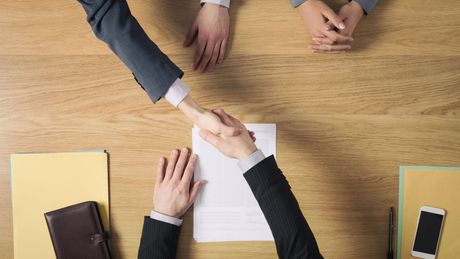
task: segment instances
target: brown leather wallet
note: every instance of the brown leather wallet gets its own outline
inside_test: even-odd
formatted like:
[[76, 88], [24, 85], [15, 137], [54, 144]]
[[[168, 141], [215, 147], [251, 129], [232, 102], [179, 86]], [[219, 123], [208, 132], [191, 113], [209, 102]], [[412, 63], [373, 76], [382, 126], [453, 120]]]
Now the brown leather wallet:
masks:
[[110, 253], [108, 243], [108, 234], [104, 232], [96, 202], [92, 201], [88, 201], [46, 213], [44, 213], [57, 259], [110, 259]]

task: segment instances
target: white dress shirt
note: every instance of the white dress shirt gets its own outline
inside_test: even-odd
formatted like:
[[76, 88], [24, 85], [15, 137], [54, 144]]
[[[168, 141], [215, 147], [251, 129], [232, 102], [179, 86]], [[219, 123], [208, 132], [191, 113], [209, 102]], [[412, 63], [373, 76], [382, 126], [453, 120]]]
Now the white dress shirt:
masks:
[[238, 166], [243, 174], [256, 165], [260, 162], [265, 159], [265, 156], [263, 152], [259, 149], [246, 158], [241, 160], [238, 162]]
[[189, 93], [191, 89], [179, 78], [177, 78], [168, 90], [163, 97], [165, 99], [172, 105], [176, 108]]
[[200, 2], [201, 4], [208, 3], [218, 4], [223, 6], [227, 8], [229, 8], [230, 4], [230, 0], [200, 0]]
[[178, 218], [166, 215], [152, 210], [150, 216], [150, 218], [178, 226], [181, 226], [183, 221], [183, 220]]

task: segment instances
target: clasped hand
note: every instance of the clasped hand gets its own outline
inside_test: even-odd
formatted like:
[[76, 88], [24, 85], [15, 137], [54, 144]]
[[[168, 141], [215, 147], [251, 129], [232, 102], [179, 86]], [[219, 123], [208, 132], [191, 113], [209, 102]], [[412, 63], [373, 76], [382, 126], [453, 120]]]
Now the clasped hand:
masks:
[[320, 0], [307, 0], [298, 7], [301, 15], [308, 28], [314, 42], [314, 43], [309, 46], [314, 53], [342, 53], [350, 49], [353, 41], [352, 34], [364, 13], [362, 8], [359, 3], [352, 1], [342, 6], [337, 15], [330, 7]]

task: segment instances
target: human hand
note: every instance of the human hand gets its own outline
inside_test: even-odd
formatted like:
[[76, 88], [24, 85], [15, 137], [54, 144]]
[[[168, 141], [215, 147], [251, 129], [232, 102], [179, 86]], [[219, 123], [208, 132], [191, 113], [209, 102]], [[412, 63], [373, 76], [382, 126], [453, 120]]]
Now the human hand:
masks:
[[229, 33], [230, 20], [228, 12], [228, 8], [217, 4], [205, 3], [199, 11], [187, 35], [183, 45], [186, 47], [190, 46], [198, 33], [198, 44], [195, 52], [192, 66], [193, 70], [199, 69], [202, 72], [208, 71], [209, 72], [213, 71], [216, 64], [221, 64], [225, 57], [225, 55]]
[[[194, 202], [198, 193], [204, 184], [204, 181], [196, 181], [191, 185], [197, 157], [194, 153], [189, 157], [187, 148], [183, 148], [180, 152], [177, 149], [172, 151], [169, 163], [166, 162], [165, 158], [160, 158], [158, 166], [154, 191], [154, 210], [158, 212], [169, 216], [178, 218], [182, 217]], [[167, 165], [165, 170], [166, 163]]]
[[209, 130], [211, 132], [215, 134], [219, 134], [227, 136], [236, 136], [241, 134], [244, 130], [244, 125], [240, 126], [241, 125], [229, 125], [223, 122], [221, 118], [212, 111], [207, 109], [203, 109], [203, 111], [195, 122], [196, 125], [201, 129]]
[[221, 120], [227, 125], [235, 127], [244, 128], [243, 132], [237, 136], [230, 136], [220, 135], [214, 134], [208, 130], [204, 129], [200, 129], [200, 135], [203, 139], [211, 144], [219, 150], [220, 152], [229, 157], [234, 158], [241, 160], [246, 158], [257, 150], [255, 143], [254, 144], [255, 139], [253, 136], [254, 133], [250, 133], [244, 126], [240, 121], [229, 115], [222, 110], [218, 109], [213, 111], [214, 113], [218, 115]]
[[[331, 30], [336, 29], [340, 35], [348, 36], [351, 37], [353, 32], [360, 20], [364, 14], [364, 11], [360, 4], [355, 1], [350, 1], [350, 2], [342, 6], [338, 14], [341, 19], [342, 19], [344, 24], [345, 24], [346, 28], [342, 30], [338, 30], [331, 21], [327, 21], [327, 27]], [[330, 52], [326, 42], [321, 39], [317, 39], [315, 45], [312, 49], [321, 51], [326, 52]]]
[[[350, 1], [350, 2], [342, 6], [338, 14], [339, 16], [343, 21], [346, 27], [345, 29], [339, 31], [340, 35], [350, 36], [350, 38], [352, 34], [357, 25], [364, 14], [364, 10], [363, 9], [359, 3], [355, 1]], [[326, 24], [330, 28], [334, 28], [334, 26], [330, 21]]]
[[211, 111], [203, 108], [196, 104], [188, 94], [183, 101], [177, 106], [184, 114], [200, 128], [206, 129], [216, 134], [222, 134], [228, 136], [232, 136], [239, 135], [243, 130], [242, 128], [234, 127], [226, 125], [220, 120], [218, 116]]
[[319, 0], [307, 0], [298, 7], [301, 15], [312, 37], [316, 44], [309, 45], [313, 52], [320, 52], [326, 50], [330, 53], [338, 53], [351, 48], [350, 43], [354, 40], [349, 36], [343, 35], [331, 29], [326, 22], [329, 22], [341, 30], [346, 29], [346, 26], [338, 15], [328, 6], [323, 2]]

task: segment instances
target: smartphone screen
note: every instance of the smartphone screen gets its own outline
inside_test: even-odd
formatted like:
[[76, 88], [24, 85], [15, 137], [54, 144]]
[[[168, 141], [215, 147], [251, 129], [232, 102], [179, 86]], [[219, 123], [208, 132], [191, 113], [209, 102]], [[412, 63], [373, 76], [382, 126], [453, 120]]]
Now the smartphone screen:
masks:
[[424, 211], [421, 211], [419, 222], [417, 230], [413, 249], [414, 251], [426, 253], [435, 255], [436, 251], [439, 238], [443, 220], [443, 215], [428, 212]]

